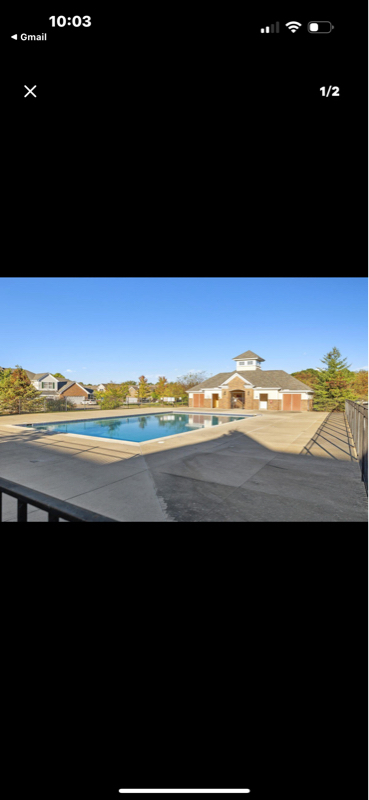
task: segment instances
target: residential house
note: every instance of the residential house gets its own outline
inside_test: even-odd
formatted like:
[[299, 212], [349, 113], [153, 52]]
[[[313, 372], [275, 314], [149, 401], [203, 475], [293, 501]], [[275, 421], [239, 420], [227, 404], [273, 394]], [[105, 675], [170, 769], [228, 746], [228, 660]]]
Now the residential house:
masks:
[[313, 397], [314, 393], [311, 388], [282, 370], [262, 370], [261, 364], [265, 360], [253, 352], [249, 350], [232, 359], [237, 363], [232, 371], [220, 373], [192, 388], [188, 393], [190, 407], [205, 408], [287, 411], [311, 411], [313, 406]]
[[[94, 394], [94, 387], [88, 387], [75, 381], [63, 380], [57, 378], [50, 373], [34, 373], [28, 370], [24, 370], [33, 386], [39, 393], [41, 397], [55, 399], [66, 398], [73, 403], [77, 405], [95, 401]], [[11, 372], [15, 371], [12, 367]], [[1, 371], [6, 368], [0, 368]]]
[[53, 399], [67, 398], [68, 400], [77, 405], [83, 404], [89, 401], [94, 401], [93, 387], [87, 387], [77, 382], [64, 379], [63, 380], [56, 378], [50, 373], [39, 373], [30, 378], [32, 384], [39, 392], [41, 397]]

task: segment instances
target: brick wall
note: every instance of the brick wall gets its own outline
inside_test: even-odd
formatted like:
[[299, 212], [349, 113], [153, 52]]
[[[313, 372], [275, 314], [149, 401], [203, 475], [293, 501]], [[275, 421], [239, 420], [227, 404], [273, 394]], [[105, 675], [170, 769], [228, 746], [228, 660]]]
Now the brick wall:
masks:
[[248, 410], [252, 410], [253, 406], [253, 400], [254, 390], [252, 389], [246, 389], [245, 392], [245, 409]]
[[193, 406], [193, 398], [189, 398], [188, 401], [188, 406], [191, 407]]
[[221, 396], [222, 395], [219, 399], [219, 408], [224, 409], [228, 409], [230, 406], [230, 395], [228, 391], [223, 392], [222, 390]]
[[204, 407], [207, 408], [212, 408], [212, 399], [206, 399], [205, 397], [204, 402]]
[[279, 402], [281, 402], [277, 399], [268, 399], [268, 410], [277, 411], [279, 408]]
[[239, 390], [244, 390], [245, 386], [244, 381], [243, 383], [242, 379], [237, 376], [228, 384], [229, 389], [232, 390], [236, 390], [241, 389]]

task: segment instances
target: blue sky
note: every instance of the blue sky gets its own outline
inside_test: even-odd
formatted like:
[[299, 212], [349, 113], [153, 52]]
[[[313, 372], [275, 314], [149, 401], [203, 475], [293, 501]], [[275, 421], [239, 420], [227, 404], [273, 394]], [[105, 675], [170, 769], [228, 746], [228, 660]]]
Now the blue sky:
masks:
[[13, 367], [17, 364], [34, 372], [57, 371], [71, 379], [88, 383], [135, 380], [143, 373], [153, 383], [160, 374], [171, 380], [190, 371], [205, 370], [209, 375], [233, 370], [232, 358], [249, 349], [265, 359], [264, 369], [282, 369], [289, 373], [305, 368], [322, 366], [320, 360], [333, 346], [337, 346], [353, 369], [368, 368], [367, 278], [1, 278], [0, 283], [0, 366]]

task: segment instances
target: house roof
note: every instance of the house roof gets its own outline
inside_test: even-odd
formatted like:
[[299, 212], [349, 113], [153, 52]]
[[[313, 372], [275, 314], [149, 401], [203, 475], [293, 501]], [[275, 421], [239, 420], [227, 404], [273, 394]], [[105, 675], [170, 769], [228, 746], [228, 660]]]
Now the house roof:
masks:
[[249, 350], [241, 354], [233, 359], [233, 360], [246, 359], [257, 359], [260, 361], [265, 361], [265, 360], [256, 354]]
[[[254, 372], [252, 381], [253, 385], [262, 387], [271, 388], [277, 387], [283, 389], [300, 389], [306, 391], [312, 391], [311, 387], [308, 386], [284, 371], [282, 370], [271, 370], [265, 371], [257, 370], [254, 378]], [[250, 373], [247, 373], [248, 379], [249, 380]]]
[[285, 389], [299, 389], [302, 391], [312, 391], [311, 387], [308, 386], [284, 371], [280, 370], [256, 370], [245, 373], [232, 371], [228, 373], [220, 373], [200, 384], [192, 388], [188, 391], [194, 392], [205, 389], [219, 387], [229, 378], [233, 375], [237, 375], [246, 380], [254, 387], [259, 387]]
[[44, 378], [49, 375], [51, 375], [51, 373], [47, 372], [49, 373], [42, 373], [34, 374], [32, 379], [35, 380], [39, 381], [40, 380], [43, 378]]
[[197, 385], [189, 390], [187, 390], [193, 392], [201, 389], [219, 387], [222, 383], [235, 373], [234, 369], [233, 371], [225, 373], [219, 373], [213, 376], [202, 383]]

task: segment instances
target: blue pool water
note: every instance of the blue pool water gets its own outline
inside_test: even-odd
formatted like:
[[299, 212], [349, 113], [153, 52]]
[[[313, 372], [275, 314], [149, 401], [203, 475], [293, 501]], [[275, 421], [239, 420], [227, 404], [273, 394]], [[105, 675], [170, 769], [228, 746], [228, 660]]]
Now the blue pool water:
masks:
[[138, 443], [149, 440], [192, 431], [197, 429], [216, 426], [231, 422], [252, 415], [236, 416], [203, 414], [161, 413], [159, 414], [151, 414], [80, 421], [57, 422], [53, 424], [29, 424], [24, 427], [50, 432], [79, 434], [91, 436]]

